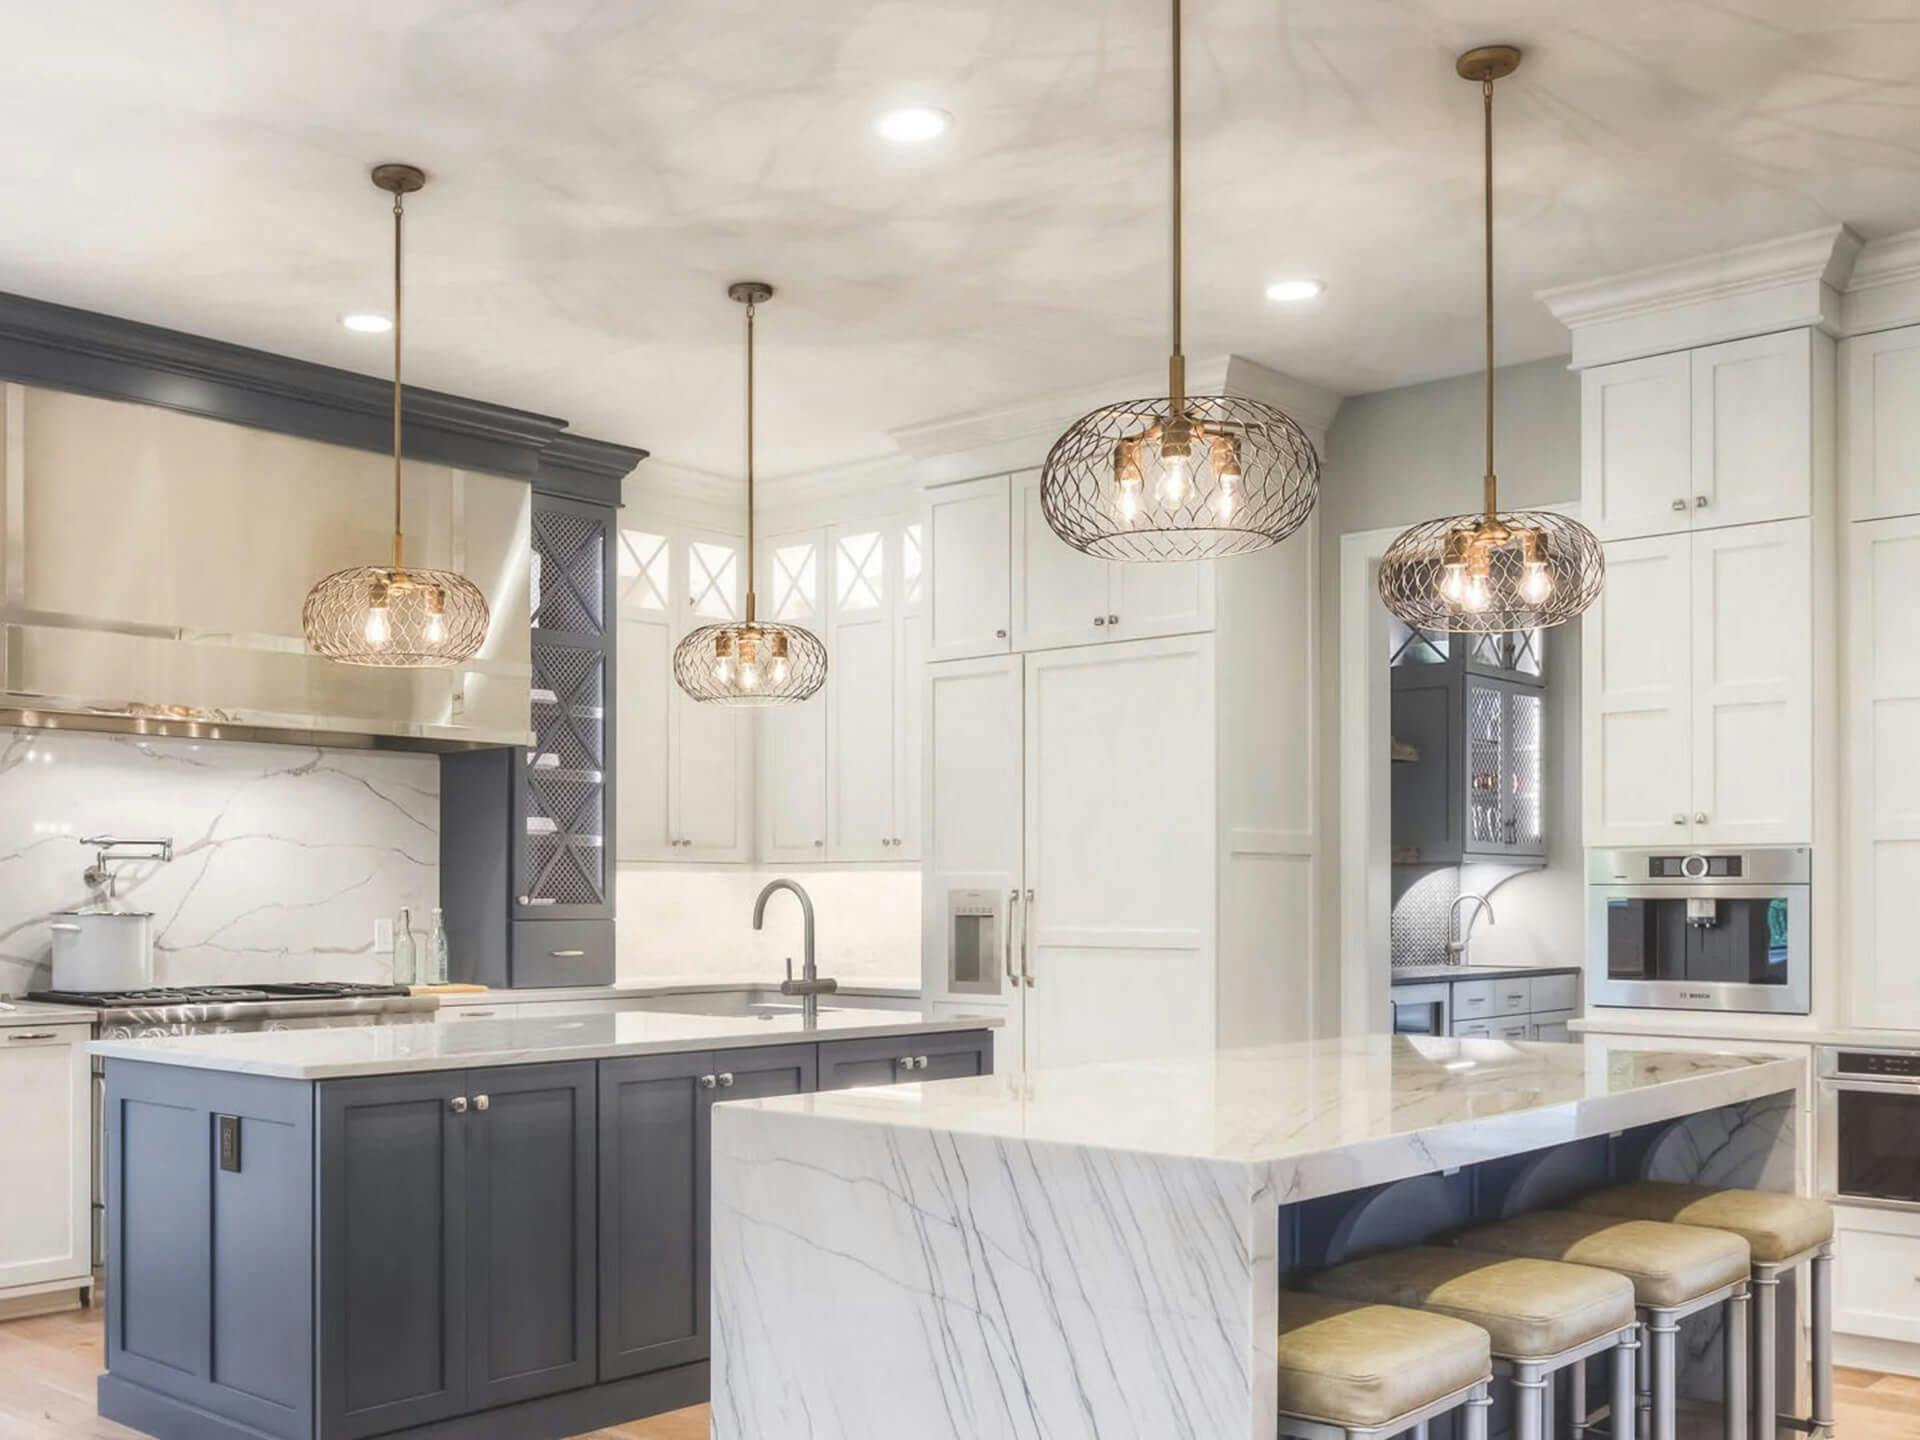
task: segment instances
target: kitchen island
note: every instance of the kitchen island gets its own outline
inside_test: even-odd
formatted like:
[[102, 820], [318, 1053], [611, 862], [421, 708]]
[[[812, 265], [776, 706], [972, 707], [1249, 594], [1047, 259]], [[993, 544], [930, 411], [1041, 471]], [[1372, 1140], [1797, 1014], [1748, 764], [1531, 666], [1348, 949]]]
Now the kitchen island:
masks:
[[[1266, 1440], [1274, 1434], [1276, 1298], [1290, 1271], [1552, 1205], [1627, 1175], [1791, 1190], [1802, 1063], [1772, 1057], [1591, 1050], [1580, 1045], [1377, 1036], [967, 1080], [934, 1087], [808, 1095], [722, 1107], [713, 1136], [713, 1433], [717, 1440], [777, 1440], [806, 1436], [1203, 1437]], [[1682, 1332], [1698, 1390], [1717, 1394], [1718, 1328], [1709, 1318]]]
[[202, 1440], [345, 1440], [382, 1434], [469, 1440], [567, 1436], [705, 1400], [708, 1374], [708, 1152], [717, 1102], [847, 1085], [898, 1085], [992, 1071], [991, 1020], [930, 1020], [913, 1011], [823, 1008], [813, 1023], [794, 1013], [710, 1014], [632, 1009], [543, 1015], [385, 1025], [97, 1042], [107, 1081], [108, 1368], [98, 1384], [99, 1413], [154, 1435]]

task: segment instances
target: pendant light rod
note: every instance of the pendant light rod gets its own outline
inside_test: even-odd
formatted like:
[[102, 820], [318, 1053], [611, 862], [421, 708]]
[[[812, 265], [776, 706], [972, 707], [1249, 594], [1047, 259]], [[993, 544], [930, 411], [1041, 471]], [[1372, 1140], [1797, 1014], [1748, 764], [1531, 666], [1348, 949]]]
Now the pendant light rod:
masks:
[[393, 326], [392, 439], [394, 476], [394, 503], [393, 570], [403, 569], [404, 551], [402, 515], [403, 357], [403, 267], [404, 195], [422, 189], [427, 179], [423, 170], [413, 165], [389, 163], [375, 166], [372, 172], [373, 184], [393, 195]]
[[1171, 0], [1171, 39], [1170, 50], [1172, 66], [1171, 243], [1172, 282], [1171, 287], [1171, 352], [1169, 360], [1169, 395], [1176, 411], [1185, 405], [1185, 383], [1182, 324], [1183, 308], [1183, 163], [1182, 0]]
[[1459, 57], [1455, 67], [1460, 77], [1480, 83], [1483, 101], [1483, 272], [1485, 369], [1484, 434], [1485, 460], [1483, 510], [1489, 518], [1499, 510], [1494, 453], [1495, 441], [1495, 405], [1494, 388], [1495, 354], [1493, 120], [1494, 82], [1515, 72], [1521, 60], [1520, 50], [1507, 44], [1474, 48]]
[[755, 579], [755, 325], [757, 306], [772, 298], [774, 291], [770, 285], [760, 281], [743, 281], [730, 284], [727, 292], [730, 298], [745, 306], [746, 340], [746, 475], [747, 505], [746, 557], [747, 571], [745, 621], [750, 624], [756, 620], [757, 601]]

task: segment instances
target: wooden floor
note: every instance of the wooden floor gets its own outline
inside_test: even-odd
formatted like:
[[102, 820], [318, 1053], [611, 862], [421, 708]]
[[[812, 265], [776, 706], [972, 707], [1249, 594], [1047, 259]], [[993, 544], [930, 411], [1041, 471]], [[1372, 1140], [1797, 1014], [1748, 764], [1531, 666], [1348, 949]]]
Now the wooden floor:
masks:
[[[94, 1381], [103, 1364], [98, 1311], [70, 1311], [59, 1314], [0, 1323], [0, 1440], [138, 1440], [135, 1432], [99, 1418], [94, 1410]], [[1837, 1373], [1838, 1440], [1920, 1440], [1920, 1380], [1844, 1369]], [[695, 1408], [594, 1432], [592, 1440], [708, 1440], [706, 1407]]]

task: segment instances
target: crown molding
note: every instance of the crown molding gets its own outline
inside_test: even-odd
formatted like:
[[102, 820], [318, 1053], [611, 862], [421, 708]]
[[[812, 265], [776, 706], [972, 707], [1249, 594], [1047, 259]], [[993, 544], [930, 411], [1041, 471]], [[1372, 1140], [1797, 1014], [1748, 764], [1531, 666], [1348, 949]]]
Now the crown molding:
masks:
[[[891, 431], [890, 438], [915, 463], [915, 473], [922, 484], [935, 484], [1039, 466], [1059, 434], [1083, 414], [1129, 396], [1158, 396], [1166, 394], [1166, 372], [1156, 371], [1046, 395], [1011, 406], [963, 414]], [[1234, 354], [1190, 358], [1187, 364], [1187, 389], [1192, 393], [1232, 394], [1263, 401], [1286, 411], [1306, 430], [1316, 446], [1324, 450], [1325, 438], [1344, 396], [1280, 373]]]
[[1846, 287], [1844, 314], [1847, 334], [1857, 334], [1920, 323], [1920, 229], [1871, 240], [1862, 248]]
[[1842, 224], [1775, 240], [1536, 293], [1539, 300], [1571, 331], [1574, 369], [1803, 326], [1819, 328], [1839, 337], [1846, 331], [1842, 297], [1864, 248], [1859, 235]]

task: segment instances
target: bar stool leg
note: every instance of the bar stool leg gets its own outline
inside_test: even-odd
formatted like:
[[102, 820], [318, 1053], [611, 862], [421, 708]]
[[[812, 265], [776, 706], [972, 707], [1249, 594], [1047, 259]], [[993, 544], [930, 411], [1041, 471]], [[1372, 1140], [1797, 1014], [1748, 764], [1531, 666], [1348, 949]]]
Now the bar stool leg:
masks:
[[1513, 1370], [1512, 1383], [1515, 1397], [1514, 1440], [1549, 1440], [1546, 1424], [1546, 1389], [1550, 1381], [1542, 1377], [1538, 1366], [1516, 1365]]
[[1652, 1368], [1653, 1359], [1651, 1337], [1648, 1325], [1643, 1323], [1638, 1326], [1638, 1337], [1636, 1349], [1636, 1408], [1638, 1412], [1638, 1433], [1644, 1437], [1652, 1437], [1653, 1393]]
[[1724, 1350], [1724, 1408], [1726, 1440], [1749, 1440], [1748, 1402], [1749, 1396], [1748, 1366], [1749, 1350], [1748, 1318], [1749, 1296], [1744, 1288], [1726, 1301], [1724, 1309], [1725, 1321]]
[[1591, 1412], [1587, 1394], [1587, 1362], [1583, 1360], [1574, 1364], [1570, 1369], [1570, 1433], [1574, 1440], [1582, 1440], [1588, 1430]]
[[1652, 1310], [1648, 1327], [1652, 1342], [1652, 1367], [1654, 1392], [1651, 1440], [1676, 1440], [1677, 1412], [1677, 1350], [1678, 1322], [1669, 1310]]
[[1414, 1440], [1429, 1440], [1429, 1433], [1428, 1422], [1422, 1420], [1410, 1432]]
[[1777, 1344], [1778, 1274], [1769, 1267], [1756, 1267], [1753, 1274], [1753, 1324], [1755, 1347], [1755, 1368], [1753, 1390], [1753, 1434], [1757, 1440], [1778, 1440]]
[[1637, 1391], [1636, 1362], [1640, 1353], [1639, 1331], [1636, 1327], [1624, 1333], [1612, 1357], [1612, 1392], [1610, 1426], [1610, 1440], [1634, 1440], [1637, 1405]]
[[1833, 1384], [1833, 1247], [1830, 1243], [1818, 1249], [1810, 1265], [1811, 1293], [1811, 1317], [1812, 1423], [1820, 1434], [1831, 1438], [1835, 1426]]
[[1475, 1387], [1464, 1409], [1463, 1440], [1488, 1440], [1489, 1414], [1492, 1402], [1489, 1388], [1485, 1383]]

